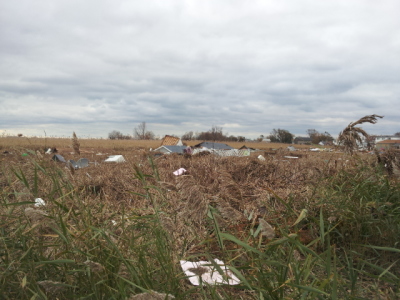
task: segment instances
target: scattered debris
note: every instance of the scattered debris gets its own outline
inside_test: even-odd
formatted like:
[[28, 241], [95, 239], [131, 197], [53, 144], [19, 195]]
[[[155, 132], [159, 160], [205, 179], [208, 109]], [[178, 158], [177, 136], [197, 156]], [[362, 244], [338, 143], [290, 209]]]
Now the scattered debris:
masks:
[[79, 169], [84, 168], [89, 166], [89, 160], [85, 158], [80, 158], [76, 163], [74, 160], [70, 160], [67, 162], [67, 166], [74, 169]]
[[189, 146], [187, 147], [183, 150], [185, 154], [187, 154], [191, 155], [193, 153], [193, 149]]
[[264, 161], [265, 161], [265, 160], [264, 156], [260, 155], [258, 157], [259, 160]]
[[[211, 285], [222, 284], [236, 285], [240, 283], [240, 281], [225, 265], [223, 261], [214, 258], [214, 263], [207, 261], [192, 262], [183, 260], [180, 261], [181, 266], [190, 281], [194, 285], [200, 285], [201, 282], [206, 283]], [[220, 274], [217, 268], [213, 265], [217, 264], [220, 267], [224, 274]]]
[[186, 169], [182, 168], [179, 169], [173, 172], [174, 175], [178, 176], [184, 174], [186, 171]]
[[182, 146], [174, 145], [163, 145], [152, 151], [156, 152], [160, 152], [163, 154], [169, 154], [174, 153], [183, 154], [185, 149], [186, 149], [186, 146], [180, 145]]
[[300, 157], [292, 156], [283, 156], [286, 158], [292, 159], [296, 159]]
[[287, 150], [292, 151], [296, 151], [297, 149], [296, 148], [292, 146], [288, 146], [287, 149]]
[[74, 169], [78, 169], [78, 167], [77, 163], [73, 160], [69, 160], [67, 163], [67, 166], [71, 168], [72, 167]]
[[36, 207], [45, 206], [45, 202], [44, 200], [40, 198], [36, 198], [35, 201], [35, 202], [34, 206]]
[[183, 146], [182, 140], [178, 137], [171, 136], [166, 134], [161, 143], [161, 146]]
[[28, 156], [28, 153], [23, 153], [22, 156], [24, 157]]
[[84, 168], [89, 166], [89, 160], [86, 158], [80, 158], [77, 162], [78, 168]]
[[313, 148], [309, 150], [313, 152], [318, 152], [322, 150], [319, 148]]
[[63, 162], [66, 163], [66, 161], [63, 156], [59, 155], [60, 154], [55, 154], [52, 158], [52, 160], [59, 162]]
[[119, 163], [124, 162], [126, 161], [124, 157], [121, 155], [112, 155], [108, 157], [105, 161], [106, 162], [114, 162]]
[[275, 238], [275, 231], [273, 227], [266, 221], [262, 218], [259, 218], [259, 224], [261, 231], [260, 231], [262, 235], [268, 237], [266, 238], [271, 239]]
[[44, 153], [47, 154], [57, 153], [59, 151], [55, 148], [57, 147], [52, 147], [54, 148], [48, 148], [46, 152]]

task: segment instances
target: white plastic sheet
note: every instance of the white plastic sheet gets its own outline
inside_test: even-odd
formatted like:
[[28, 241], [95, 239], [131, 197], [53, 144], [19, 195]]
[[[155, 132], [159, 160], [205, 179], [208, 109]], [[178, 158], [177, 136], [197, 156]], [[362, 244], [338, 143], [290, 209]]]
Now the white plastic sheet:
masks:
[[108, 157], [105, 161], [106, 162], [114, 162], [119, 163], [124, 162], [126, 161], [124, 157], [121, 155], [112, 155]]
[[211, 285], [222, 284], [236, 285], [240, 283], [240, 280], [225, 266], [224, 262], [218, 259], [214, 259], [215, 264], [216, 264], [221, 268], [225, 275], [228, 279], [226, 280], [219, 272], [211, 262], [207, 261], [192, 262], [183, 260], [180, 263], [183, 270], [188, 277], [188, 278], [193, 285], [200, 285], [200, 282], [206, 283]]

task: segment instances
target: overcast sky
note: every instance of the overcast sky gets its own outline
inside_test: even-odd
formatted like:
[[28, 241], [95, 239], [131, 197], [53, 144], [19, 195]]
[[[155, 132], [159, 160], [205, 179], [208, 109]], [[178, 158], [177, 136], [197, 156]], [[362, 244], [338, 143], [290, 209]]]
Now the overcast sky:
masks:
[[225, 133], [255, 138], [262, 134], [267, 135], [275, 128], [286, 129], [295, 134], [305, 136], [308, 128], [329, 132], [335, 136], [349, 123], [369, 114], [377, 114], [385, 116], [375, 124], [362, 127], [368, 132], [375, 134], [392, 134], [400, 131], [400, 1], [396, 0], [287, 0], [257, 1], [221, 0], [199, 1], [170, 0], [148, 1], [88, 0], [82, 1], [68, 0], [14, 0], [0, 2], [0, 134], [45, 135], [70, 136], [74, 130], [78, 136], [105, 137], [114, 129], [129, 135], [142, 120], [157, 135], [172, 134], [181, 135], [187, 131], [206, 131], [214, 125], [222, 127]]

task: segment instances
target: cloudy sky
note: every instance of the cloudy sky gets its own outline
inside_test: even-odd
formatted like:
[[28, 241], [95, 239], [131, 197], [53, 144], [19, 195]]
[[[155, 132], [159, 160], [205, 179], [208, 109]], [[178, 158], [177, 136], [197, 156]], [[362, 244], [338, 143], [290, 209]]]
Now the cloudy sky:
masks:
[[206, 131], [214, 125], [222, 127], [225, 133], [255, 138], [261, 134], [267, 135], [275, 128], [284, 128], [297, 135], [306, 135], [306, 130], [310, 128], [336, 135], [350, 122], [370, 114], [379, 114], [385, 117], [376, 124], [363, 126], [371, 134], [391, 134], [400, 131], [400, 0], [254, 0], [250, 1], [228, 0], [193, 1], [177, 0], [140, 1], [98, 0], [14, 0], [0, 2], [0, 134], [45, 135], [70, 136], [74, 130], [79, 136], [106, 137], [113, 129], [129, 135], [140, 122], [145, 121], [149, 129], [157, 135], [172, 134], [180, 135], [188, 131]]

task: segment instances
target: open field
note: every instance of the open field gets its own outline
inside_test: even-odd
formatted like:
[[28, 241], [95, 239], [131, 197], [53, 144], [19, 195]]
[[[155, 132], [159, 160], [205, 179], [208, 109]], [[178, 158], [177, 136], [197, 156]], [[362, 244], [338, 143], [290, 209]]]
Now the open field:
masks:
[[[1, 159], [0, 180], [0, 299], [166, 299], [166, 293], [178, 299], [397, 299], [400, 295], [399, 243], [400, 239], [400, 185], [397, 177], [390, 176], [374, 155], [360, 153], [352, 157], [336, 152], [317, 153], [299, 151], [301, 158], [288, 160], [287, 144], [245, 144], [262, 150], [249, 157], [233, 157], [223, 158], [211, 155], [187, 157], [182, 155], [155, 157], [147, 149], [159, 147], [160, 141], [80, 140], [82, 155], [72, 154], [71, 140], [53, 139], [0, 138]], [[221, 259], [241, 281], [240, 285], [192, 286], [180, 267], [180, 260], [198, 261]], [[92, 163], [87, 168], [74, 170], [51, 160], [51, 156], [35, 153], [48, 147], [56, 147], [66, 159], [88, 158]], [[128, 162], [117, 164], [105, 164], [103, 159], [112, 154], [122, 154]], [[175, 177], [171, 172], [184, 167], [188, 173]], [[34, 206], [34, 198], [42, 198], [46, 204], [39, 207]], [[255, 157], [261, 153], [267, 160], [261, 161]], [[239, 148], [243, 143], [227, 143]], [[216, 272], [223, 272], [222, 267], [216, 267]]]
[[[151, 148], [154, 149], [161, 145], [161, 140], [119, 140], [97, 139], [82, 139], [80, 142], [82, 148], [103, 148], [121, 150], [125, 149], [128, 150], [145, 149], [147, 150]], [[71, 139], [53, 138], [37, 138], [15, 137], [7, 137], [3, 138], [0, 138], [0, 147], [4, 148], [11, 147], [26, 147], [43, 149], [49, 147], [66, 148], [68, 147], [72, 149], [71, 143]], [[288, 144], [255, 142], [223, 142], [235, 148], [239, 148], [244, 145], [249, 147], [263, 150], [270, 149], [286, 148]], [[204, 141], [183, 141], [188, 145], [192, 146]], [[303, 145], [296, 145], [296, 148], [303, 149], [309, 149], [311, 146]]]

